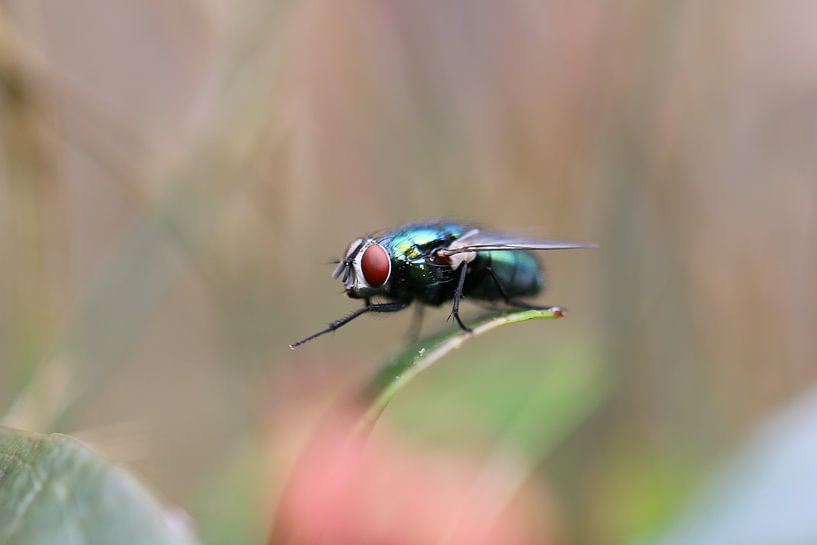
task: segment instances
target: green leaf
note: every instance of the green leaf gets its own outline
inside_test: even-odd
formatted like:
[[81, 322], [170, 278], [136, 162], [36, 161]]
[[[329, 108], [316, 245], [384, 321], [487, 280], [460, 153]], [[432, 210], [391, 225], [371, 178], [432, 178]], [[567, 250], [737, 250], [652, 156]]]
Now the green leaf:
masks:
[[0, 545], [69, 545], [102, 544], [133, 545], [190, 545], [196, 542], [185, 528], [183, 514], [171, 515], [125, 470], [114, 465], [72, 438], [58, 434], [42, 435], [0, 428]]
[[421, 340], [411, 345], [381, 368], [360, 394], [360, 400], [366, 409], [359, 423], [359, 429], [364, 430], [371, 427], [393, 397], [415, 377], [467, 340], [501, 326], [536, 319], [555, 319], [564, 316], [563, 308], [554, 307], [548, 310], [535, 309], [507, 310], [489, 314], [477, 319], [475, 323], [471, 324], [472, 332], [465, 332], [456, 325], [444, 331]]

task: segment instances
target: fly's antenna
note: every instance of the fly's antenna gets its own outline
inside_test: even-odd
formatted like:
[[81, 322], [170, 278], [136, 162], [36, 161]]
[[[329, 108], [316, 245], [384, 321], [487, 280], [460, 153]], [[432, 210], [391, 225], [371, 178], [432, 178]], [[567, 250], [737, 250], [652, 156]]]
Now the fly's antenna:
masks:
[[334, 260], [331, 264], [338, 264], [332, 274], [332, 278], [337, 278], [343, 275], [343, 282], [345, 283], [348, 277], [351, 266], [351, 260], [347, 258], [342, 260]]

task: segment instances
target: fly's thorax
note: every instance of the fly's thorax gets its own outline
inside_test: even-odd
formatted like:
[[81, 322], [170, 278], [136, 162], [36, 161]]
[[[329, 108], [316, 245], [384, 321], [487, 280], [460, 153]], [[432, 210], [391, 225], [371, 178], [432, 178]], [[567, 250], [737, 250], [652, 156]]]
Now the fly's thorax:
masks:
[[375, 240], [371, 238], [353, 240], [347, 248], [345, 256], [332, 275], [336, 278], [341, 277], [347, 295], [354, 298], [365, 298], [383, 294], [387, 292], [392, 270], [391, 257], [386, 249]]

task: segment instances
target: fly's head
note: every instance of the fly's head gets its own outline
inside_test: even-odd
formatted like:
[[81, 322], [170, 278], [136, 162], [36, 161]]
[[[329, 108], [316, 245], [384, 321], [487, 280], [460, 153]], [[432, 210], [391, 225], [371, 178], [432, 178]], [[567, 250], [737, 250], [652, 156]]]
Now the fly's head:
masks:
[[373, 239], [360, 238], [351, 242], [347, 248], [344, 257], [339, 263], [332, 275], [333, 278], [340, 278], [349, 297], [354, 298], [367, 298], [372, 296], [384, 294], [386, 287], [391, 275], [392, 264], [390, 255], [385, 248]]

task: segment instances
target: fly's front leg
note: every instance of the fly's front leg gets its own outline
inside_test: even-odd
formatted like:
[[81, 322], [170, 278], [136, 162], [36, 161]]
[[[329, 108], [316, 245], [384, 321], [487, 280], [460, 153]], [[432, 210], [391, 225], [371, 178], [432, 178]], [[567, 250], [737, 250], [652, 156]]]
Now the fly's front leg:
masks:
[[470, 333], [472, 330], [464, 325], [459, 315], [459, 306], [463, 293], [464, 284], [468, 269], [468, 262], [463, 262], [460, 267], [460, 274], [458, 283], [453, 300], [453, 306], [451, 314], [462, 330]]
[[324, 334], [335, 330], [363, 314], [369, 312], [394, 312], [402, 310], [410, 304], [410, 301], [401, 301], [389, 303], [376, 304], [372, 304], [367, 300], [364, 306], [344, 317], [332, 322], [325, 328], [317, 332], [289, 345], [290, 348], [293, 349]]

